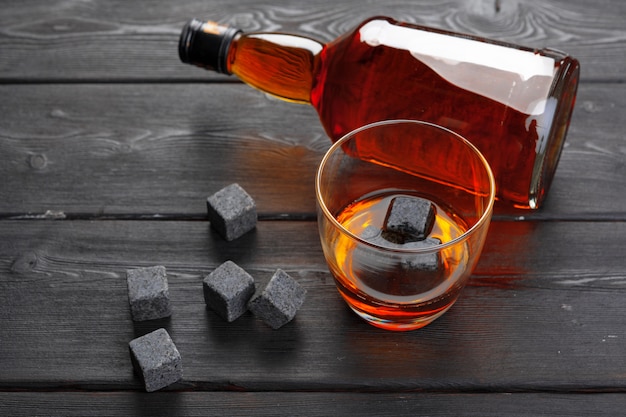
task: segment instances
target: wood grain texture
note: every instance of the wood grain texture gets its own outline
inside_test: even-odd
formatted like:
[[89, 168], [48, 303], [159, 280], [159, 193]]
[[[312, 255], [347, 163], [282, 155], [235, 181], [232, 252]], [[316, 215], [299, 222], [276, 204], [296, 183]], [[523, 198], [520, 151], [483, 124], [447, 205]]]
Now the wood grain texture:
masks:
[[292, 32], [328, 41], [349, 30], [365, 18], [381, 14], [405, 21], [512, 42], [533, 47], [550, 47], [566, 51], [582, 60], [583, 80], [622, 80], [626, 67], [624, 56], [626, 33], [623, 23], [626, 16], [626, 4], [620, 0], [605, 0], [595, 8], [583, 0], [570, 1], [560, 0], [541, 1], [525, 0], [474, 0], [367, 2], [353, 2], [284, 0], [262, 3], [251, 1], [187, 1], [183, 3], [167, 1], [89, 1], [55, 0], [47, 3], [13, 0], [3, 2], [3, 12], [0, 18], [0, 80], [5, 81], [57, 81], [74, 82], [78, 80], [203, 80], [224, 78], [181, 64], [177, 55], [178, 36], [184, 23], [192, 17], [204, 17], [236, 25], [247, 31], [259, 30]]
[[[317, 165], [330, 143], [312, 107], [287, 103], [276, 100], [243, 85], [150, 84], [146, 85], [8, 85], [0, 86], [0, 112], [4, 117], [0, 126], [0, 216], [7, 217], [44, 216], [46, 212], [87, 217], [205, 217], [205, 198], [230, 182], [239, 182], [255, 199], [262, 216], [315, 217], [314, 178]], [[624, 220], [626, 216], [626, 152], [623, 128], [617, 123], [626, 110], [626, 85], [591, 84], [581, 86], [577, 105], [564, 151], [545, 207], [538, 212], [498, 210], [499, 214], [517, 217], [552, 219], [592, 218]]]
[[168, 416], [209, 416], [248, 417], [253, 415], [258, 417], [307, 416], [314, 417], [372, 415], [380, 417], [414, 416], [451, 417], [550, 416], [560, 417], [583, 416], [612, 417], [621, 414], [626, 404], [623, 394], [574, 395], [570, 394], [472, 394], [376, 393], [283, 393], [277, 392], [255, 393], [211, 392], [206, 393], [186, 392], [163, 392], [152, 394], [133, 392], [105, 392], [96, 394], [76, 392], [53, 393], [0, 393], [0, 412], [5, 411], [14, 417], [39, 415], [68, 417], [93, 415], [114, 417], [133, 415]]
[[42, 213], [49, 210], [56, 211], [99, 214], [204, 215], [208, 196], [231, 182], [238, 182], [255, 198], [262, 213], [312, 213], [315, 209], [313, 180], [317, 164], [330, 144], [311, 106], [289, 104], [275, 100], [244, 86], [143, 85], [27, 86], [3, 86], [7, 98], [0, 106], [6, 118], [0, 129], [0, 173], [6, 180], [0, 188], [2, 212]]
[[[162, 326], [168, 330], [183, 357], [184, 378], [171, 389], [192, 390], [289, 391], [293, 390], [495, 392], [540, 391], [584, 392], [625, 391], [623, 360], [626, 351], [624, 326], [626, 285], [622, 250], [626, 245], [626, 224], [589, 222], [494, 222], [477, 270], [459, 301], [448, 313], [427, 328], [411, 333], [388, 333], [366, 324], [347, 308], [338, 295], [322, 255], [315, 222], [263, 221], [254, 232], [228, 243], [209, 229], [207, 222], [101, 221], [5, 221], [0, 222], [0, 311], [1, 315], [0, 340], [12, 342], [0, 344], [0, 389], [38, 389], [141, 390], [140, 382], [133, 374], [127, 347], [130, 340]], [[223, 261], [231, 259], [262, 281], [278, 268], [284, 269], [308, 289], [307, 300], [294, 321], [274, 332], [249, 313], [229, 324], [204, 307], [201, 279]], [[125, 278], [127, 268], [162, 264], [167, 268], [173, 315], [168, 319], [135, 323], [130, 318]]]
[[[314, 1], [196, 0], [174, 1], [66, 0], [3, 0], [0, 15], [0, 416], [264, 415], [605, 416], [623, 415], [626, 387], [626, 303], [626, 146], [622, 119], [626, 106], [626, 2], [619, 0], [474, 0]], [[541, 210], [529, 212], [498, 208], [480, 260], [458, 303], [445, 315], [421, 331], [400, 334], [380, 331], [357, 318], [339, 297], [321, 252], [315, 219], [313, 179], [318, 162], [330, 144], [312, 107], [279, 102], [230, 78], [182, 64], [176, 50], [182, 24], [192, 17], [206, 17], [251, 31], [285, 31], [329, 41], [377, 13], [410, 22], [541, 48], [547, 46], [567, 51], [582, 62], [582, 81], [572, 124], [549, 197]], [[308, 298], [294, 321], [274, 332], [249, 313], [229, 325], [204, 306], [202, 277], [230, 258], [262, 282], [281, 267], [308, 289]], [[146, 394], [132, 368], [127, 342], [161, 326], [167, 329], [183, 356], [183, 380], [157, 393]], [[205, 219], [205, 197], [231, 182], [238, 182], [256, 199], [261, 219], [256, 230], [233, 242], [222, 241]], [[129, 314], [125, 270], [159, 264], [167, 267], [174, 313], [170, 319], [134, 323]]]

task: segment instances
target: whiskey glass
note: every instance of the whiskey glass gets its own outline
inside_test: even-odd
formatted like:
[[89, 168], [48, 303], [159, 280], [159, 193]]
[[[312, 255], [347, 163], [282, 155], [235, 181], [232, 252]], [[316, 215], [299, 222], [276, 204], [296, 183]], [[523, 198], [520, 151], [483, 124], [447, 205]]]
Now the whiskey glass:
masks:
[[[467, 140], [450, 130], [431, 123], [413, 120], [388, 120], [367, 125], [349, 133], [332, 145], [321, 161], [316, 177], [316, 193], [318, 225], [323, 253], [340, 294], [354, 312], [374, 326], [389, 330], [406, 331], [421, 328], [442, 315], [455, 303], [479, 259], [491, 219], [495, 196], [495, 181], [488, 163], [478, 150]], [[414, 233], [420, 226], [423, 234]]]

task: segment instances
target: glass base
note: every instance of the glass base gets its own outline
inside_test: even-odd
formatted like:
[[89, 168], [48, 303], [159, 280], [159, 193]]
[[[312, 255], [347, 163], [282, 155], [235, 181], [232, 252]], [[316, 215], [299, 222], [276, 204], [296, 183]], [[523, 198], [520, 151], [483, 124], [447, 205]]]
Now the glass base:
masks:
[[388, 320], [376, 317], [357, 309], [349, 304], [349, 307], [360, 317], [373, 326], [386, 330], [402, 332], [416, 330], [424, 327], [443, 315], [455, 303], [450, 303], [446, 308], [434, 314], [427, 316], [422, 316], [409, 320], [400, 322]]

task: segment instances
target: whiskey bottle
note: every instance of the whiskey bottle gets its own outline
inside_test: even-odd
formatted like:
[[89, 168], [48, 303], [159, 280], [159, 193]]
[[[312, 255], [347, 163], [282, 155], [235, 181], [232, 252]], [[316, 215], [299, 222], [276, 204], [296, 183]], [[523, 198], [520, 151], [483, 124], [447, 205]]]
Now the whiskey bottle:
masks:
[[[233, 74], [251, 86], [287, 101], [310, 104], [316, 109], [327, 134], [334, 141], [356, 128], [372, 122], [388, 119], [414, 119], [439, 124], [465, 137], [479, 149], [490, 164], [496, 178], [498, 199], [516, 207], [536, 209], [542, 205], [557, 166], [574, 106], [579, 76], [579, 63], [574, 57], [552, 49], [533, 49], [517, 45], [400, 22], [386, 17], [372, 17], [349, 32], [326, 44], [310, 38], [293, 34], [261, 32], [249, 33], [213, 22], [191, 21], [183, 28], [179, 43], [179, 55], [182, 61], [225, 74]], [[400, 155], [396, 163], [401, 169], [404, 157]]]

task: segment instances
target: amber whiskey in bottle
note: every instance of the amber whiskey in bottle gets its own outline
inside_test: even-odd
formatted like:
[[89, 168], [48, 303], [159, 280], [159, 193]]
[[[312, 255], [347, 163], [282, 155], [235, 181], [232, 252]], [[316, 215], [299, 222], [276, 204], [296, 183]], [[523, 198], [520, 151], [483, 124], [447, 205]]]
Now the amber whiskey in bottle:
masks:
[[[311, 104], [315, 108], [330, 139], [334, 141], [351, 131], [366, 124], [387, 119], [415, 119], [439, 124], [461, 134], [479, 149], [490, 164], [496, 178], [498, 199], [516, 207], [538, 208], [544, 200], [558, 163], [574, 106], [579, 76], [579, 62], [562, 52], [548, 49], [537, 50], [516, 45], [399, 22], [387, 17], [373, 17], [360, 24], [353, 30], [326, 44], [307, 37], [282, 33], [248, 33], [212, 22], [193, 20], [184, 27], [180, 37], [179, 54], [182, 61], [222, 73], [235, 75], [251, 86], [288, 101]], [[394, 162], [403, 170], [403, 154]]]

